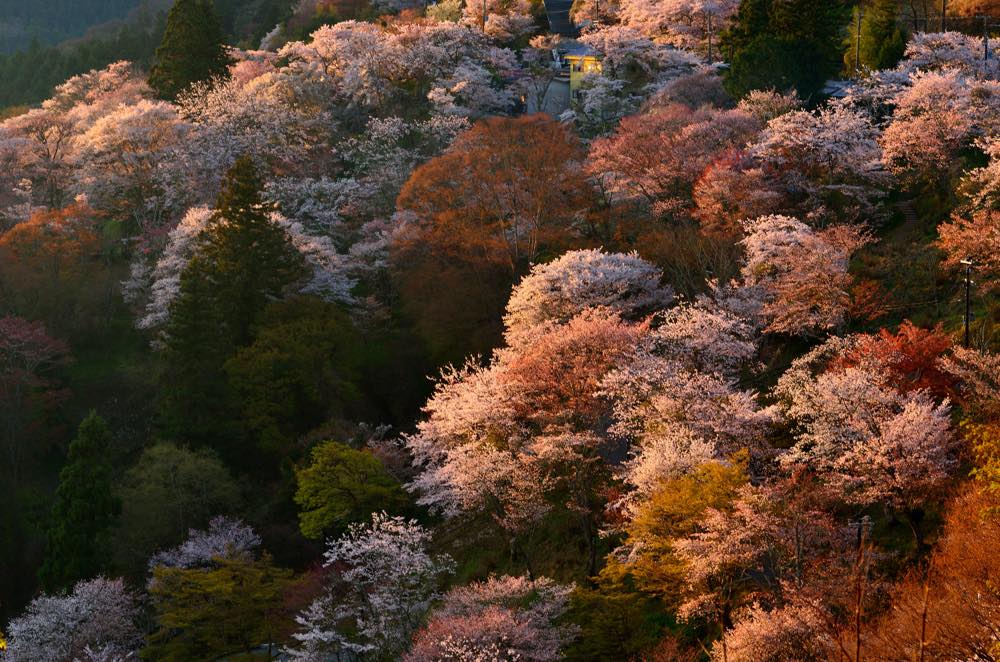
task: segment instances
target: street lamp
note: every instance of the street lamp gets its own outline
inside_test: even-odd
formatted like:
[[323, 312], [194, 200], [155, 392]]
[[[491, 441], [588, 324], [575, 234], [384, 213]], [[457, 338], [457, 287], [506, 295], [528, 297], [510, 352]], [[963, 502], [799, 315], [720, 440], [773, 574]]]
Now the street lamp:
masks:
[[969, 259], [964, 259], [959, 262], [966, 268], [965, 287], [965, 306], [964, 329], [964, 347], [969, 349], [970, 343], [971, 298], [971, 272], [974, 265], [973, 261]]

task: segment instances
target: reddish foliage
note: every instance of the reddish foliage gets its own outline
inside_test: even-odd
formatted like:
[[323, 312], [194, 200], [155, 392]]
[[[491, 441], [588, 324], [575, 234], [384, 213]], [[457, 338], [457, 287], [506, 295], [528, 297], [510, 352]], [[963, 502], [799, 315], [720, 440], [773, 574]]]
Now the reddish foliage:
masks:
[[970, 490], [954, 499], [946, 516], [943, 534], [926, 568], [912, 571], [896, 588], [891, 609], [878, 621], [866, 627], [864, 658], [900, 662], [917, 659], [922, 647], [925, 660], [951, 660], [996, 659], [996, 615], [1000, 609], [1000, 595], [996, 589], [996, 579], [1000, 574], [1000, 558], [992, 542], [1000, 538], [1000, 519], [989, 513], [997, 508], [997, 498], [979, 490]]
[[636, 325], [625, 323], [614, 317], [585, 313], [563, 326], [558, 326], [541, 336], [512, 358], [503, 378], [519, 386], [525, 395], [524, 402], [530, 410], [526, 414], [543, 422], [585, 421], [592, 424], [607, 413], [607, 404], [598, 394], [601, 388], [601, 380], [620, 360], [623, 354], [631, 350], [647, 329], [646, 325]]
[[10, 316], [0, 318], [0, 448], [5, 454], [2, 464], [15, 479], [28, 455], [28, 434], [37, 431], [42, 424], [45, 413], [64, 400], [67, 394], [58, 388], [52, 375], [55, 369], [69, 362], [69, 348], [65, 343], [50, 336], [41, 323]]
[[851, 301], [847, 316], [854, 320], [860, 320], [873, 321], [885, 316], [888, 312], [890, 304], [890, 298], [877, 281], [871, 280], [865, 280], [854, 283], [850, 290], [850, 297]]
[[889, 374], [892, 385], [904, 393], [925, 388], [938, 397], [946, 397], [953, 392], [956, 379], [941, 369], [938, 359], [952, 347], [952, 339], [939, 326], [932, 330], [922, 329], [905, 320], [895, 335], [884, 328], [874, 335], [868, 334], [859, 336], [854, 346], [835, 363], [833, 367], [869, 366], [876, 374]]
[[507, 266], [512, 274], [522, 273], [527, 266], [535, 261], [543, 247], [563, 244], [568, 228], [588, 205], [589, 192], [583, 179], [576, 172], [576, 164], [582, 156], [577, 140], [566, 128], [546, 115], [533, 115], [515, 119], [492, 118], [481, 121], [458, 138], [447, 152], [418, 168], [401, 191], [398, 201], [398, 209], [415, 212], [418, 223], [417, 240], [425, 243], [439, 255], [453, 255]]
[[99, 239], [95, 230], [96, 213], [84, 203], [76, 203], [60, 210], [39, 211], [27, 221], [16, 226], [0, 237], [0, 255], [9, 256], [24, 262], [34, 261], [40, 265], [44, 262], [49, 263], [57, 272], [73, 264], [82, 257], [93, 254], [98, 249]]

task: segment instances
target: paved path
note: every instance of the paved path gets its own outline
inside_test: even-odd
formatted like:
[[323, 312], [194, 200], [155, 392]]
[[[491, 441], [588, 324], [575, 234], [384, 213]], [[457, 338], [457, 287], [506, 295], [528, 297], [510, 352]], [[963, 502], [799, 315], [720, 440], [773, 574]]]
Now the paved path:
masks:
[[569, 16], [569, 12], [574, 0], [544, 0], [545, 7], [550, 26], [551, 31], [562, 36], [572, 38], [578, 36], [578, 31]]

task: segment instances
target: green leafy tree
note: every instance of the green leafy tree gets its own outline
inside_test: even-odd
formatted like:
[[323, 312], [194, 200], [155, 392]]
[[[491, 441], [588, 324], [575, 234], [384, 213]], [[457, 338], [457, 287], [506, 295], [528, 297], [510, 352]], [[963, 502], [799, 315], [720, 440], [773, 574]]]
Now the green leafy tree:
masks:
[[356, 387], [359, 341], [348, 316], [336, 306], [313, 298], [297, 298], [290, 301], [271, 303], [264, 315], [253, 343], [239, 350], [225, 365], [231, 389], [240, 407], [245, 426], [261, 450], [279, 460], [290, 456], [299, 437], [326, 422], [332, 417], [343, 415], [350, 404], [359, 399]]
[[878, 70], [894, 67], [903, 56], [906, 46], [906, 38], [899, 21], [899, 6], [897, 0], [874, 0], [864, 6], [855, 7], [852, 25], [856, 25], [858, 12], [862, 12], [859, 41], [857, 29], [850, 30], [849, 47], [843, 56], [847, 72], [856, 75], [855, 65], [859, 62], [863, 69]]
[[600, 574], [603, 580], [612, 584], [635, 585], [640, 591], [668, 600], [675, 599], [684, 583], [685, 569], [683, 561], [674, 552], [674, 541], [695, 532], [706, 510], [710, 508], [720, 509], [725, 507], [734, 499], [739, 488], [748, 483], [748, 455], [744, 452], [734, 457], [732, 463], [712, 462], [704, 464], [691, 473], [665, 482], [648, 500], [643, 502], [626, 528], [626, 545], [635, 550], [626, 563], [613, 558]]
[[66, 589], [78, 580], [90, 578], [100, 573], [106, 562], [106, 534], [120, 511], [120, 503], [113, 494], [114, 474], [110, 456], [111, 434], [104, 420], [93, 411], [81, 424], [76, 437], [70, 444], [67, 464], [61, 472], [48, 530], [48, 553], [38, 575], [48, 590]]
[[282, 592], [291, 578], [290, 571], [275, 567], [267, 555], [258, 560], [220, 558], [209, 568], [155, 567], [149, 589], [153, 602], [158, 628], [149, 638], [149, 644], [141, 653], [143, 659], [165, 661], [211, 660], [240, 653], [248, 653], [256, 647], [273, 643], [279, 630], [283, 630], [288, 616], [282, 608]]
[[144, 450], [138, 461], [126, 473], [117, 492], [122, 504], [122, 511], [115, 537], [115, 561], [120, 569], [138, 576], [144, 575], [149, 557], [155, 552], [179, 543], [191, 528], [204, 527], [212, 516], [235, 513], [241, 504], [240, 490], [232, 475], [215, 454], [206, 449], [189, 449], [168, 443], [159, 443]]
[[410, 500], [398, 480], [387, 471], [380, 460], [367, 450], [357, 450], [341, 443], [330, 441], [317, 446], [312, 450], [309, 465], [296, 471], [298, 485], [294, 500], [300, 508], [299, 518], [301, 531], [306, 537], [318, 539], [342, 529], [351, 523], [368, 520], [373, 512], [382, 511], [397, 514], [409, 507]]
[[836, 75], [841, 69], [850, 5], [846, 0], [744, 0], [733, 24], [722, 37], [723, 51], [732, 53], [730, 66], [725, 79], [726, 88], [735, 97], [740, 98], [750, 91], [758, 89], [796, 90], [801, 98], [809, 100], [822, 88], [826, 80]]
[[199, 237], [196, 253], [182, 274], [178, 298], [171, 307], [171, 319], [167, 329], [162, 411], [164, 428], [174, 438], [214, 446], [230, 459], [242, 459], [240, 413], [229, 389], [223, 365], [238, 349], [251, 343], [255, 326], [269, 303], [282, 297], [306, 275], [303, 257], [292, 245], [285, 231], [270, 218], [270, 208], [261, 197], [262, 181], [250, 157], [241, 157], [229, 172], [212, 219]]
[[162, 99], [172, 100], [194, 83], [226, 75], [230, 61], [224, 41], [222, 26], [215, 12], [212, 0], [176, 0], [168, 15], [166, 28], [162, 42], [156, 52], [155, 63], [150, 72], [149, 83]]
[[567, 658], [584, 662], [597, 662], [613, 659], [658, 659], [645, 656], [656, 644], [671, 623], [662, 604], [656, 599], [640, 593], [630, 586], [612, 585], [602, 582], [595, 589], [579, 588], [573, 593], [569, 617], [570, 621], [580, 626], [580, 634], [567, 650]]

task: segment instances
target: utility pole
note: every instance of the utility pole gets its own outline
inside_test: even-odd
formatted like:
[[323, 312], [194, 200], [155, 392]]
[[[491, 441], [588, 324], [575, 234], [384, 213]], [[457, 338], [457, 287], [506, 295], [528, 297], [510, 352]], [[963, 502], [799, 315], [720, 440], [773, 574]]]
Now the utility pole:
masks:
[[712, 44], [713, 29], [712, 22], [712, 12], [708, 10], [707, 16], [708, 38], [708, 64], [711, 65], [713, 61]]
[[984, 62], [986, 62], [990, 59], [989, 36], [989, 16], [983, 14], [982, 18], [983, 22], [983, 34], [984, 56]]
[[942, 0], [941, 11], [941, 32], [946, 32], [946, 16], [947, 0]]
[[487, 0], [483, 0], [482, 5], [482, 31], [485, 35], [486, 31], [487, 11]]
[[856, 33], [855, 48], [855, 77], [860, 78], [860, 44], [862, 21], [863, 7], [863, 3], [859, 3], [857, 9]]
[[854, 628], [855, 632], [855, 649], [854, 662], [862, 662], [862, 640], [861, 636], [862, 626], [862, 606], [864, 594], [863, 576], [866, 570], [865, 549], [866, 536], [870, 523], [870, 518], [866, 515], [857, 521], [858, 530], [857, 535], [857, 551], [856, 572]]
[[973, 262], [968, 259], [964, 259], [959, 262], [966, 267], [965, 288], [965, 306], [964, 329], [964, 348], [970, 348], [970, 332], [971, 310], [971, 273], [973, 266]]

